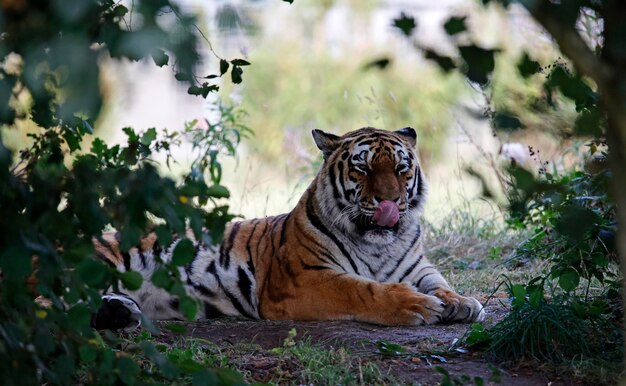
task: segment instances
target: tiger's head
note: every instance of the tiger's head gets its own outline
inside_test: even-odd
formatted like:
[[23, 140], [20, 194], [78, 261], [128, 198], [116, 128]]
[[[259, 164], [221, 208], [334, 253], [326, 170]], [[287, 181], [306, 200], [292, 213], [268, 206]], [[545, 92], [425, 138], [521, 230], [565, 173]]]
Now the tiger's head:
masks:
[[395, 131], [387, 131], [370, 128], [364, 128], [338, 136], [318, 130], [313, 131], [314, 140], [324, 156], [324, 163], [317, 178], [317, 199], [321, 209], [334, 227], [352, 235], [358, 236], [365, 242], [381, 245], [393, 243], [400, 234], [417, 226], [418, 217], [425, 195], [425, 181], [415, 149], [416, 145], [416, 131], [408, 127]]

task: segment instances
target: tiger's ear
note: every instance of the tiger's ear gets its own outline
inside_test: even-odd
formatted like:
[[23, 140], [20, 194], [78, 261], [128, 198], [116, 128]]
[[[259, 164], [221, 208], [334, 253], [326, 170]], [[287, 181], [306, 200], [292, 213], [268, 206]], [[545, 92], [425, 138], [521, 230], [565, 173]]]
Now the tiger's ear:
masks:
[[405, 128], [400, 129], [393, 132], [401, 136], [410, 143], [412, 147], [416, 147], [416, 140], [417, 136], [416, 132], [413, 128], [409, 127], [405, 127]]
[[312, 133], [314, 140], [318, 148], [322, 151], [325, 160], [340, 146], [341, 137], [333, 134], [327, 133], [323, 131], [318, 129], [313, 129]]

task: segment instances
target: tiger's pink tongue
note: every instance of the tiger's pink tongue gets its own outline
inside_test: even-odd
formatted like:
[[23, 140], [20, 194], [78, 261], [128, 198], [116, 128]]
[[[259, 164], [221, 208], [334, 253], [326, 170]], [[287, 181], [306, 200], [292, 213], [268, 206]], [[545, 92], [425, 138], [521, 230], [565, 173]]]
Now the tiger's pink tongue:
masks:
[[373, 221], [380, 226], [393, 227], [398, 221], [400, 216], [399, 213], [399, 207], [394, 201], [385, 200], [380, 202], [378, 206], [375, 210], [373, 217]]

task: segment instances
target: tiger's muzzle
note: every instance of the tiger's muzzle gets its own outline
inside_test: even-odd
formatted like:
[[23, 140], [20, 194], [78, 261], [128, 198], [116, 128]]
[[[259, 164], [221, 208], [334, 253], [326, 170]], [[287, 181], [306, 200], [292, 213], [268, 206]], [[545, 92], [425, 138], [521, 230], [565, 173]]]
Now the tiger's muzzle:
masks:
[[389, 200], [385, 200], [380, 202], [373, 211], [369, 210], [364, 211], [365, 213], [360, 214], [353, 220], [358, 230], [362, 233], [374, 231], [381, 232], [389, 231], [393, 232], [397, 232], [398, 230], [401, 213], [400, 209], [397, 203]]

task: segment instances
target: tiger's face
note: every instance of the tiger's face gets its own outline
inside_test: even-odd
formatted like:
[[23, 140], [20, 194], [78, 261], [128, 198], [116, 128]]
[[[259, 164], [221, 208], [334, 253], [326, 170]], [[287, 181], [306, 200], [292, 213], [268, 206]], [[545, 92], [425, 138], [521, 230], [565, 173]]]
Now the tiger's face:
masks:
[[342, 230], [359, 236], [366, 242], [377, 244], [390, 244], [411, 224], [415, 224], [422, 204], [425, 191], [424, 179], [415, 150], [416, 134], [412, 127], [391, 132], [369, 128], [364, 128], [348, 133], [341, 137], [315, 130], [313, 135], [317, 145], [323, 153], [325, 161], [320, 174], [324, 196], [330, 198], [320, 204], [332, 220], [334, 225]]

